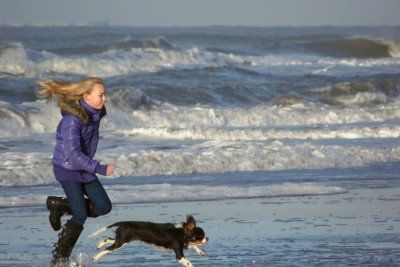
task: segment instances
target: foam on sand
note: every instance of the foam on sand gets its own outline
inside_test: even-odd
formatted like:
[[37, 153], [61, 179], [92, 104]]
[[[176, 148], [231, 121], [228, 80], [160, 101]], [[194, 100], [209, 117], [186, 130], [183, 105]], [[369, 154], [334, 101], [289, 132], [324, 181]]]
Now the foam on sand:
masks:
[[[339, 194], [348, 192], [345, 188], [336, 186], [328, 186], [316, 183], [293, 183], [287, 182], [280, 184], [275, 184], [264, 186], [251, 187], [231, 186], [214, 186], [196, 185], [192, 186], [174, 185], [166, 183], [162, 184], [142, 185], [106, 185], [105, 188], [113, 203], [150, 203], [157, 202], [183, 201], [206, 200], [231, 199], [244, 198], [268, 197], [289, 196], [322, 195]], [[37, 206], [43, 206], [48, 194], [39, 192], [35, 194], [17, 195], [0, 196], [0, 207]]]

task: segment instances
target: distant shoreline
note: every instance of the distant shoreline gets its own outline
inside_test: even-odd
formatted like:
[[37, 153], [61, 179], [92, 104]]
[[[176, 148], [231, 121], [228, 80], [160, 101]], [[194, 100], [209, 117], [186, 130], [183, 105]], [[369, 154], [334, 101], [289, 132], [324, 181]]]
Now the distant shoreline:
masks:
[[40, 23], [28, 24], [16, 22], [17, 23], [0, 23], [0, 27], [34, 27], [38, 28], [53, 27], [69, 27], [86, 28], [84, 27], [93, 28], [99, 27], [104, 28], [104, 27], [117, 28], [119, 27], [124, 28], [187, 28], [193, 29], [210, 28], [270, 28], [268, 29], [275, 28], [296, 28], [300, 29], [302, 28], [306, 29], [321, 28], [330, 28], [334, 29], [349, 28], [395, 28], [400, 27], [400, 24], [396, 25], [385, 24], [377, 25], [217, 25], [163, 25], [125, 25], [97, 24], [86, 23], [66, 24], [58, 24], [50, 23], [48, 24], [44, 23]]

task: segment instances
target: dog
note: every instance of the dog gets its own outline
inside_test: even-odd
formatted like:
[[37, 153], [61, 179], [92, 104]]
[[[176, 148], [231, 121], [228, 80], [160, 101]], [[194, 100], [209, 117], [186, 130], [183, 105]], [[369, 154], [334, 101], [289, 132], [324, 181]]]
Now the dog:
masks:
[[185, 258], [183, 251], [185, 249], [193, 249], [200, 255], [205, 255], [203, 251], [197, 246], [204, 244], [209, 240], [202, 228], [196, 226], [196, 222], [192, 215], [188, 215], [186, 222], [179, 224], [146, 222], [138, 221], [124, 221], [118, 222], [103, 228], [93, 233], [90, 237], [96, 236], [104, 232], [113, 227], [117, 227], [115, 231], [115, 238], [110, 237], [98, 243], [97, 249], [101, 248], [106, 244], [111, 244], [111, 245], [94, 256], [92, 260], [96, 261], [105, 255], [113, 251], [120, 249], [132, 241], [141, 241], [156, 247], [161, 250], [171, 250], [175, 252], [176, 258], [183, 266], [189, 267], [193, 267], [190, 261]]

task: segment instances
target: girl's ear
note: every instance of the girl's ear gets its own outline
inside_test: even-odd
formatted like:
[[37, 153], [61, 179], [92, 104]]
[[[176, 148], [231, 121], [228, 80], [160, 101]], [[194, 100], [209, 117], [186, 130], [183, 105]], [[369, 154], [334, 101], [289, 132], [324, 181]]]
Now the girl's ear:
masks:
[[83, 95], [83, 101], [84, 99], [87, 103], [88, 101], [88, 94], [86, 91]]

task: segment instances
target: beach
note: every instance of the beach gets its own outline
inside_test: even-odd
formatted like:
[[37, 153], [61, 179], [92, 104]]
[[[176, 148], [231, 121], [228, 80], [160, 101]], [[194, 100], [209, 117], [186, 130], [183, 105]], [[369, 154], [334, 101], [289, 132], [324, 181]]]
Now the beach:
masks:
[[[84, 230], [72, 255], [72, 261], [80, 266], [178, 266], [173, 252], [160, 252], [149, 246], [141, 243], [132, 243], [120, 250], [105, 256], [95, 263], [91, 262], [90, 258], [95, 255], [97, 242], [114, 234], [110, 230], [95, 238], [89, 239], [90, 234], [101, 227], [123, 220], [134, 220], [160, 222], [183, 222], [188, 214], [194, 215], [198, 226], [204, 229], [210, 242], [200, 248], [207, 254], [201, 257], [193, 251], [185, 250], [185, 256], [196, 266], [322, 266], [347, 266], [351, 265], [376, 266], [395, 266], [399, 264], [400, 253], [399, 246], [400, 234], [399, 189], [377, 188], [375, 189], [356, 189], [342, 194], [309, 196], [259, 198], [201, 201], [125, 204], [116, 204], [111, 213], [98, 219], [88, 219]], [[9, 208], [1, 210], [1, 266], [47, 266], [50, 260], [51, 244], [56, 241], [56, 233], [49, 226], [46, 208], [42, 207]], [[69, 217], [65, 215], [63, 222]]]
[[186, 250], [186, 256], [196, 266], [400, 266], [399, 202], [400, 188], [400, 28], [396, 26], [235, 27], [223, 26], [195, 27], [56, 26], [23, 26], [1, 25], [0, 30], [0, 177], [0, 266], [48, 266], [53, 245], [58, 234], [50, 229], [45, 204], [48, 195], [64, 196], [61, 186], [54, 178], [52, 162], [56, 128], [62, 116], [56, 101], [47, 102], [36, 95], [37, 82], [49, 78], [64, 81], [77, 81], [89, 76], [101, 77], [106, 88], [106, 116], [101, 120], [99, 143], [95, 157], [101, 164], [112, 164], [117, 167], [111, 176], [98, 176], [113, 204], [112, 212], [96, 219], [89, 219], [73, 253], [71, 266], [178, 266], [173, 253], [163, 253], [143, 244], [132, 244], [106, 256], [96, 263], [91, 262], [98, 240], [86, 238], [95, 230], [121, 220], [133, 220], [159, 222], [183, 222], [188, 214], [193, 214], [210, 239], [204, 247], [205, 257]]

